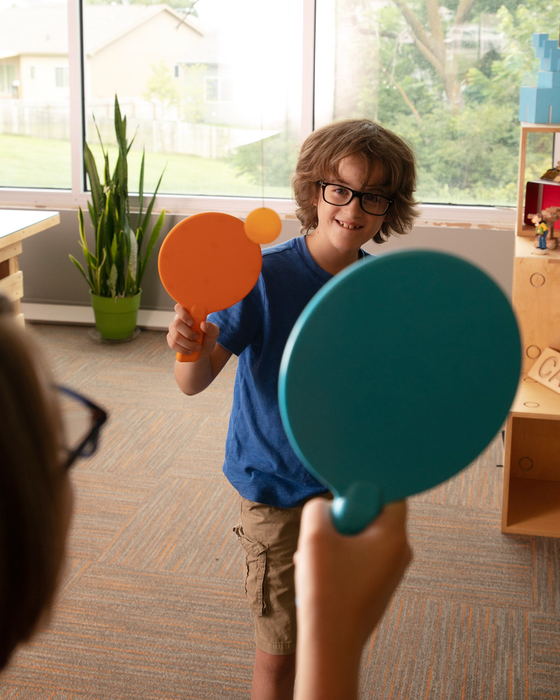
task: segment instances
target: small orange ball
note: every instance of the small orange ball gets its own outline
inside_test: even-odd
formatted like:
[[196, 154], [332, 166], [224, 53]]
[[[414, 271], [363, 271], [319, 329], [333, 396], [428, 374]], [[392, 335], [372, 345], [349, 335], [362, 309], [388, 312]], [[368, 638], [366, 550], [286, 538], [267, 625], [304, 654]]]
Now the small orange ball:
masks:
[[265, 244], [274, 241], [280, 234], [282, 227], [282, 223], [278, 214], [270, 208], [263, 207], [254, 210], [247, 216], [244, 226], [246, 234], [251, 241], [260, 244]]

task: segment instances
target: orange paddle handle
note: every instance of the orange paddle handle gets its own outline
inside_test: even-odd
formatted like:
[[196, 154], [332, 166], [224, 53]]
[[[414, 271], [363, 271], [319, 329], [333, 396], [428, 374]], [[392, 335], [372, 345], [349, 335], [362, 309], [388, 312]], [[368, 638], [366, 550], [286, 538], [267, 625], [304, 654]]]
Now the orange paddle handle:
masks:
[[[201, 344], [205, 335], [200, 328], [200, 324], [207, 319], [207, 313], [205, 308], [195, 305], [193, 305], [189, 311], [193, 320], [192, 330], [193, 330], [199, 333], [199, 337], [197, 342]], [[188, 354], [177, 353], [176, 356], [177, 361], [182, 362], [196, 362], [199, 358], [199, 352]]]

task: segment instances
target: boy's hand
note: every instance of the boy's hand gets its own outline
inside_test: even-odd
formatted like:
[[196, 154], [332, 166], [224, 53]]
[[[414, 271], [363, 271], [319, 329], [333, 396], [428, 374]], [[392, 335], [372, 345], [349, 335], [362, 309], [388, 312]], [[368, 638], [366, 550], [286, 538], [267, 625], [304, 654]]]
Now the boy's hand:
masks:
[[170, 324], [167, 336], [167, 342], [169, 347], [176, 352], [183, 354], [191, 354], [200, 350], [199, 360], [210, 356], [216, 344], [219, 333], [219, 329], [217, 325], [210, 322], [205, 322], [201, 323], [201, 328], [203, 335], [202, 345], [198, 342], [199, 334], [192, 329], [193, 320], [187, 309], [176, 303], [174, 308], [176, 315], [174, 321]]

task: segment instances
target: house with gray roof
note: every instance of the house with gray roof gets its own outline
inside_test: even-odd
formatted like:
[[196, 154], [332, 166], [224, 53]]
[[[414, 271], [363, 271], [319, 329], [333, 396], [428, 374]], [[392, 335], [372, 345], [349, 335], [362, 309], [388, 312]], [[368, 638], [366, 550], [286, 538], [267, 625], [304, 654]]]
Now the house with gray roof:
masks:
[[[166, 5], [112, 5], [84, 5], [85, 81], [86, 101], [112, 97], [117, 93], [121, 99], [140, 98], [146, 93], [146, 84], [153, 65], [164, 63], [174, 77], [179, 78], [180, 67], [186, 65], [215, 65], [212, 38], [207, 36], [195, 18], [181, 13]], [[68, 37], [66, 5], [44, 5], [24, 7], [13, 6], [0, 9], [0, 98], [17, 98], [30, 102], [50, 102], [68, 99]]]

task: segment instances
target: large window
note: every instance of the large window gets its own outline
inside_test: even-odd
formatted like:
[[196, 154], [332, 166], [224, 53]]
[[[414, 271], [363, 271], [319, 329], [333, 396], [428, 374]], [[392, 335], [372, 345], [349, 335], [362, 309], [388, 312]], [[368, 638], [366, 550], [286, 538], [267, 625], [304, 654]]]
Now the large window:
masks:
[[[94, 120], [114, 163], [113, 104], [116, 93], [128, 122], [129, 136], [136, 135], [131, 155], [131, 183], [136, 182], [143, 147], [146, 151], [146, 187], [151, 189], [165, 166], [160, 201], [176, 210], [209, 208], [249, 210], [249, 198], [276, 198], [279, 211], [292, 212], [290, 180], [300, 142], [313, 128], [344, 117], [371, 117], [410, 140], [417, 153], [419, 165], [419, 197], [425, 204], [515, 207], [519, 130], [519, 87], [535, 84], [539, 66], [531, 44], [532, 33], [545, 31], [558, 39], [558, 3], [542, 0], [286, 0], [171, 0], [167, 3], [105, 0], [45, 0], [28, 8], [12, 6], [0, 9], [0, 182], [2, 201], [55, 204], [31, 188], [59, 188], [57, 205], [85, 203], [81, 145], [84, 135], [97, 158], [101, 154]], [[529, 145], [528, 178], [538, 178], [551, 164], [551, 141], [546, 137], [535, 137]], [[465, 221], [475, 210], [455, 209]]]
[[16, 4], [0, 9], [0, 186], [23, 188], [71, 188], [71, 148], [69, 114], [68, 53], [68, 15], [66, 3], [58, 1], [50, 3]]
[[[548, 0], [363, 0], [317, 0], [316, 126], [344, 117], [370, 117], [409, 139], [415, 148], [419, 164], [419, 197], [423, 202], [514, 206], [516, 201], [519, 131], [519, 93], [521, 85], [535, 85], [538, 67], [531, 41], [533, 32], [547, 32], [558, 39], [558, 3]], [[538, 178], [551, 164], [551, 138], [546, 136], [532, 141], [528, 177]]]
[[133, 166], [132, 182], [136, 181], [142, 148], [146, 148], [147, 187], [154, 186], [161, 171], [166, 167], [161, 192], [175, 194], [241, 196], [262, 196], [262, 162], [266, 197], [290, 198], [290, 177], [296, 157], [301, 128], [301, 66], [302, 0], [285, 0], [281, 3], [262, 0], [200, 0], [195, 6], [197, 16], [180, 0], [175, 8], [169, 5], [94, 3], [87, 0], [84, 9], [87, 139], [96, 154], [97, 135], [93, 123], [93, 115], [107, 145], [113, 145], [112, 124], [114, 95], [117, 94], [131, 134], [137, 133], [131, 154]]

